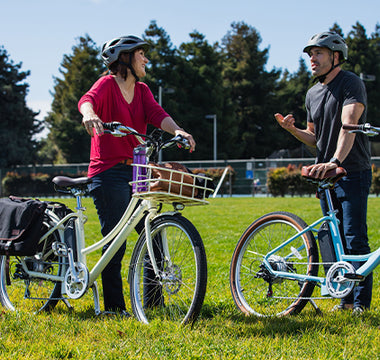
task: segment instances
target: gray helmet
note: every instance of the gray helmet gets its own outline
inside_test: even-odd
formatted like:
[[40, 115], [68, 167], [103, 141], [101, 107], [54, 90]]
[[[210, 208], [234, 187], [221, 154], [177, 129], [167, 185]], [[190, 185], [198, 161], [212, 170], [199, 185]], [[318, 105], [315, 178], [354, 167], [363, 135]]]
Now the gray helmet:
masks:
[[149, 44], [140, 38], [132, 35], [128, 36], [123, 36], [111, 40], [106, 42], [102, 47], [102, 51], [101, 56], [105, 65], [108, 67], [117, 60], [121, 52], [129, 53], [141, 47], [146, 52], [149, 48]]
[[346, 43], [344, 39], [338, 34], [334, 32], [329, 31], [327, 32], [323, 32], [315, 35], [311, 37], [303, 51], [304, 52], [309, 54], [311, 47], [324, 47], [330, 49], [331, 51], [335, 51], [340, 52], [343, 58], [342, 60], [347, 60], [348, 56], [348, 48]]

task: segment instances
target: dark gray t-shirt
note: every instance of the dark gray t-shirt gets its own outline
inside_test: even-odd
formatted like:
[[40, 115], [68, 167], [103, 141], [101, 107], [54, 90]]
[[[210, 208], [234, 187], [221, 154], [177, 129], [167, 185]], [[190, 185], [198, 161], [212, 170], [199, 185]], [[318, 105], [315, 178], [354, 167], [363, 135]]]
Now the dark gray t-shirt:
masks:
[[[314, 123], [314, 127], [316, 138], [317, 157], [316, 162], [319, 163], [328, 162], [334, 155], [340, 130], [342, 125], [341, 116], [343, 106], [354, 103], [361, 103], [366, 107], [359, 121], [359, 124], [365, 123], [366, 119], [367, 98], [364, 84], [358, 76], [350, 72], [341, 70], [338, 74], [331, 82], [326, 85], [319, 83], [315, 84], [307, 93], [305, 103], [307, 111], [307, 121]], [[355, 139], [352, 149], [341, 165], [349, 172], [365, 170], [371, 168], [369, 142], [367, 136], [363, 134], [357, 133]]]

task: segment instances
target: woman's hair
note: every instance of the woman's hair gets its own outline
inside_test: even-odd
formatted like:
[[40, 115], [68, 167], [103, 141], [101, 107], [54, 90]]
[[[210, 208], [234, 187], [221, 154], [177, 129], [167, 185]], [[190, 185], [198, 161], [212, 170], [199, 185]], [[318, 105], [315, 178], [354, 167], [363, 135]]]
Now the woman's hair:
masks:
[[134, 73], [132, 66], [132, 58], [134, 54], [134, 51], [130, 53], [121, 53], [117, 61], [116, 61], [109, 66], [109, 70], [112, 75], [116, 75], [118, 72], [122, 76], [124, 80], [126, 80], [128, 76], [128, 68], [130, 68], [133, 74], [133, 71]]

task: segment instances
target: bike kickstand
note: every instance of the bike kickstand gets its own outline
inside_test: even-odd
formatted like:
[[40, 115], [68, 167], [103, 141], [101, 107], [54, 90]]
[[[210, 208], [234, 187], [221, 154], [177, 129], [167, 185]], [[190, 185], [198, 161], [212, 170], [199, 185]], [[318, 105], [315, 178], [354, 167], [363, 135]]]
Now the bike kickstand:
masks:
[[95, 314], [96, 316], [101, 314], [100, 306], [99, 295], [97, 284], [96, 280], [91, 287], [93, 292], [94, 304]]
[[61, 299], [63, 302], [67, 307], [67, 308], [71, 311], [74, 309], [72, 305], [69, 303], [68, 299], [64, 298]]
[[309, 301], [314, 308], [317, 314], [322, 314], [322, 311], [321, 310], [317, 305], [314, 300], [310, 299], [309, 300]]

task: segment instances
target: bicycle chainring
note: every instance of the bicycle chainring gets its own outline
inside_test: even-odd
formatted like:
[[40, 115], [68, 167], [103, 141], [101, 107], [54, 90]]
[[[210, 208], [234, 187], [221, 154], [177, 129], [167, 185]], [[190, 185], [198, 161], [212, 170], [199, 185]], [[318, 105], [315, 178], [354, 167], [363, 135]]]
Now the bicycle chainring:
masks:
[[347, 273], [355, 273], [355, 269], [352, 264], [344, 261], [340, 261], [342, 262], [337, 262], [332, 265], [329, 269], [326, 275], [326, 287], [328, 292], [332, 297], [337, 298], [343, 298], [350, 294], [352, 290], [355, 285], [355, 281], [349, 280], [343, 276]]
[[87, 268], [83, 263], [77, 262], [73, 265], [75, 266], [76, 276], [73, 273], [70, 267], [68, 269], [65, 276], [65, 287], [66, 293], [68, 297], [73, 299], [77, 299], [83, 296], [88, 289], [89, 277], [89, 273]]

